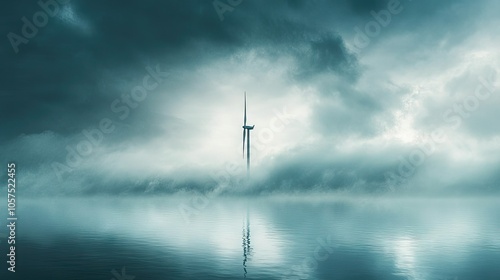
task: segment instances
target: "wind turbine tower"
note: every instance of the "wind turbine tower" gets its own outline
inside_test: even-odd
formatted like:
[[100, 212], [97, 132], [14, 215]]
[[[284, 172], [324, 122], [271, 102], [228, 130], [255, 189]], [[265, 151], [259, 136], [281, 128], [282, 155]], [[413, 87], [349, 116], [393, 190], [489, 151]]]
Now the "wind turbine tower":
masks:
[[247, 125], [246, 101], [246, 91], [244, 94], [244, 123], [242, 129], [243, 127], [243, 159], [245, 156], [245, 142], [246, 140], [247, 148], [247, 176], [249, 176], [250, 168], [250, 131], [253, 130], [255, 125], [249, 126], [251, 125]]

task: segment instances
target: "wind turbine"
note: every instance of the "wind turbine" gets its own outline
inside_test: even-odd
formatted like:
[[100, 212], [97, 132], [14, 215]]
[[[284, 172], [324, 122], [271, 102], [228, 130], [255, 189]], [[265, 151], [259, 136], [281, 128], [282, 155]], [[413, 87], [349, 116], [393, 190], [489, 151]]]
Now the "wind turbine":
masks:
[[255, 125], [250, 126], [248, 125], [247, 124], [246, 103], [246, 91], [244, 94], [244, 125], [242, 126], [243, 130], [243, 159], [245, 156], [245, 142], [246, 140], [247, 148], [247, 176], [249, 175], [250, 167], [250, 131], [253, 130]]

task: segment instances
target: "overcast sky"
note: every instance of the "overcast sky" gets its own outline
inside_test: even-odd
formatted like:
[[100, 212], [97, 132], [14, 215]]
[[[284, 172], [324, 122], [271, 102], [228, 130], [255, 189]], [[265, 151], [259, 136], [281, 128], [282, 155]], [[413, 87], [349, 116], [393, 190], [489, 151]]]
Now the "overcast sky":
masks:
[[[5, 164], [11, 161], [17, 162], [20, 188], [28, 194], [73, 195], [101, 193], [111, 194], [168, 193], [221, 190], [225, 192], [252, 193], [336, 191], [358, 193], [487, 194], [500, 191], [500, 114], [499, 47], [500, 2], [493, 0], [433, 0], [237, 1], [55, 1], [43, 0], [44, 7], [34, 1], [12, 1], [3, 4], [1, 11], [0, 80], [1, 108], [0, 151]], [[252, 183], [243, 184], [245, 162], [242, 157], [243, 94], [246, 90], [248, 97], [248, 123], [256, 126], [252, 133]]]

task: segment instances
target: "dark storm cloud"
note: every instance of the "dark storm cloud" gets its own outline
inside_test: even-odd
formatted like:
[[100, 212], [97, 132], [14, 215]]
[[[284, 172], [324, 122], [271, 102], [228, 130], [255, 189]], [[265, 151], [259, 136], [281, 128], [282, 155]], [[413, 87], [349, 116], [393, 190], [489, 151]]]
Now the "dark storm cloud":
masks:
[[304, 52], [299, 52], [296, 54], [299, 61], [299, 67], [297, 75], [299, 79], [317, 75], [319, 73], [329, 73], [346, 77], [349, 81], [354, 82], [358, 75], [357, 60], [355, 56], [347, 50], [341, 37], [337, 35], [328, 34], [312, 40], [308, 42], [308, 46]]
[[[131, 2], [126, 6], [121, 2], [74, 1], [69, 4], [77, 15], [93, 30], [88, 34], [76, 31], [64, 21], [53, 18], [44, 29], [40, 29], [39, 34], [26, 45], [21, 45], [19, 54], [15, 55], [7, 41], [3, 41], [2, 57], [4, 57], [2, 74], [3, 95], [10, 99], [10, 104], [1, 110], [2, 119], [16, 114], [18, 124], [3, 133], [1, 137], [14, 137], [22, 133], [34, 133], [49, 129], [63, 134], [74, 133], [103, 117], [99, 115], [109, 110], [109, 104], [125, 90], [116, 84], [107, 85], [109, 81], [102, 82], [102, 77], [106, 74], [128, 81], [138, 77], [147, 64], [146, 58], [158, 59], [161, 54], [176, 52], [192, 40], [208, 40], [229, 43], [234, 38], [226, 34], [225, 30], [216, 27], [221, 24], [213, 16], [212, 7], [193, 2], [164, 2], [160, 5], [150, 2]], [[33, 14], [32, 10], [36, 3], [16, 2], [9, 11], [16, 10], [8, 19], [8, 23], [1, 31], [13, 31], [19, 34], [22, 23], [19, 18]]]
[[[334, 70], [338, 73], [351, 74], [355, 71], [351, 63], [354, 59], [345, 48], [341, 38], [337, 36], [315, 38], [313, 29], [307, 26], [305, 19], [292, 21], [287, 16], [288, 6], [281, 3], [261, 7], [249, 2], [239, 7], [224, 23], [219, 20], [212, 4], [207, 1], [147, 1], [135, 2], [109, 1], [71, 1], [68, 5], [88, 30], [84, 32], [56, 17], [50, 19], [48, 25], [39, 30], [38, 34], [25, 45], [21, 43], [19, 54], [15, 55], [7, 39], [2, 41], [2, 96], [9, 98], [9, 104], [3, 103], [0, 118], [16, 115], [16, 125], [5, 126], [1, 139], [15, 137], [22, 133], [39, 133], [47, 129], [64, 134], [73, 134], [96, 122], [108, 112], [110, 103], [133, 86], [134, 82], [140, 79], [147, 63], [159, 64], [166, 68], [185, 67], [202, 64], [208, 59], [229, 55], [240, 48], [263, 47], [272, 53], [279, 52], [289, 52], [288, 48], [303, 45], [307, 50], [291, 52], [299, 60], [301, 71], [317, 72]], [[29, 19], [40, 8], [33, 2], [13, 2], [4, 7], [4, 23], [2, 33], [14, 32], [21, 35], [21, 17], [25, 16]], [[113, 83], [113, 79], [127, 81], [126, 86]], [[280, 38], [287, 38], [285, 42], [276, 41]], [[243, 9], [249, 10], [251, 14], [245, 13]]]

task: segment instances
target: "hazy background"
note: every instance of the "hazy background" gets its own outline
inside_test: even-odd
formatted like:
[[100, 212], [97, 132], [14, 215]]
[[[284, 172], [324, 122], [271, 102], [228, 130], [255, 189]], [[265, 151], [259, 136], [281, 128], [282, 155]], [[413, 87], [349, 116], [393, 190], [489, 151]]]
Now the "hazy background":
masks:
[[[5, 2], [0, 12], [2, 40], [0, 46], [0, 152], [4, 166], [12, 160], [17, 164], [18, 187], [26, 194], [38, 195], [129, 194], [185, 193], [215, 190], [250, 194], [329, 191], [383, 193], [406, 192], [429, 194], [487, 194], [500, 192], [500, 142], [498, 77], [500, 36], [498, 32], [500, 2], [492, 0], [400, 1], [398, 13], [360, 45], [360, 31], [375, 21], [374, 14], [387, 9], [390, 1], [377, 0], [297, 1], [244, 1], [220, 15], [211, 1], [74, 1], [58, 5], [59, 9], [27, 42], [19, 44], [16, 52], [9, 39], [9, 32], [22, 36], [23, 16], [32, 22], [34, 14], [43, 9], [34, 1]], [[155, 88], [126, 115], [111, 108], [114, 101], [123, 106], [122, 95], [128, 95], [155, 68], [168, 73]], [[248, 95], [248, 122], [256, 127], [252, 133], [252, 183], [242, 186], [245, 165], [241, 153], [244, 90]], [[87, 139], [82, 132], [95, 130], [104, 118], [111, 120], [114, 131], [106, 134], [85, 156], [69, 165], [68, 155]], [[423, 157], [418, 148], [434, 142], [432, 153]], [[444, 140], [437, 143], [429, 138], [437, 130]], [[484, 98], [480, 100], [474, 95], [482, 84]], [[0, 172], [2, 181], [6, 181], [6, 168]]]

